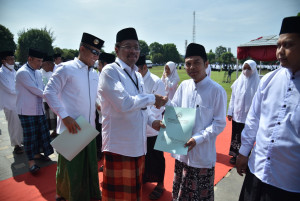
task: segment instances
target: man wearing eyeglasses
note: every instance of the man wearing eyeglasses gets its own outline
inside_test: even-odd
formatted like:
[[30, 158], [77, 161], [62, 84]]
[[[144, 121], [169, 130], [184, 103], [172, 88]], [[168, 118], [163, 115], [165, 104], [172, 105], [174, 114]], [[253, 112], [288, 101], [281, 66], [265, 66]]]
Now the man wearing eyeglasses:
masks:
[[117, 32], [115, 50], [117, 57], [114, 63], [106, 65], [100, 74], [98, 90], [98, 97], [100, 101], [103, 120], [102, 123], [102, 148], [104, 155], [103, 186], [103, 200], [141, 200], [142, 188], [142, 176], [144, 165], [146, 150], [146, 123], [157, 130], [164, 125], [158, 120], [154, 120], [153, 116], [148, 114], [147, 106], [154, 105], [159, 108], [167, 102], [167, 97], [151, 94], [146, 94], [145, 92], [142, 75], [137, 72], [138, 68], [135, 64], [139, 58], [140, 50], [137, 34], [134, 28], [127, 28]]
[[[71, 133], [76, 134], [80, 128], [75, 119], [81, 115], [95, 128], [95, 109], [97, 94], [98, 74], [93, 68], [95, 61], [99, 59], [100, 50], [103, 45], [104, 41], [88, 33], [83, 33], [82, 39], [80, 45], [78, 58], [67, 62], [61, 63], [50, 79], [44, 91], [44, 95], [47, 102], [51, 108], [58, 116], [58, 122], [57, 133], [60, 134], [66, 129]], [[96, 142], [94, 139], [90, 144], [85, 147], [76, 157], [69, 161], [59, 154], [58, 159], [56, 178], [56, 200], [80, 201], [94, 199], [101, 199], [99, 184], [97, 165], [96, 146]]]

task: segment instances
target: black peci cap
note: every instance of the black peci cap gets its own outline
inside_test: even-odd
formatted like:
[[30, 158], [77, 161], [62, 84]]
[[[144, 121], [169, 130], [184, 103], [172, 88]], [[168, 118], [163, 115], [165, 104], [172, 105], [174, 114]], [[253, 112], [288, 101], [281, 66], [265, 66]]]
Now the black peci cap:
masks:
[[135, 29], [133, 28], [127, 28], [120, 30], [117, 34], [116, 38], [116, 42], [120, 42], [124, 40], [138, 40], [138, 37]]
[[60, 53], [57, 53], [53, 55], [54, 60], [55, 59], [62, 56], [61, 55]]
[[145, 65], [146, 63], [146, 59], [145, 55], [141, 55], [136, 63], [136, 66]]
[[115, 60], [115, 55], [103, 52], [99, 55], [99, 60], [105, 62], [109, 64], [109, 63], [113, 63]]
[[3, 51], [1, 52], [0, 53], [0, 58], [1, 60], [6, 58], [8, 56], [14, 56], [14, 52], [12, 51]]
[[45, 55], [43, 52], [30, 48], [29, 49], [28, 55], [31, 57], [40, 58], [38, 59], [43, 59]]
[[287, 17], [283, 19], [281, 29], [279, 35], [287, 33], [300, 33], [300, 16], [295, 16], [291, 17]]
[[187, 47], [186, 51], [185, 58], [187, 58], [191, 56], [200, 56], [204, 61], [205, 63], [207, 60], [207, 56], [204, 46], [203, 46], [199, 44], [194, 43], [190, 43]]
[[92, 35], [88, 33], [83, 33], [82, 37], [81, 42], [96, 48], [99, 49], [101, 49], [104, 43], [104, 41], [99, 38]]
[[54, 60], [53, 56], [48, 56], [46, 54], [43, 60], [43, 62], [49, 61], [54, 62]]

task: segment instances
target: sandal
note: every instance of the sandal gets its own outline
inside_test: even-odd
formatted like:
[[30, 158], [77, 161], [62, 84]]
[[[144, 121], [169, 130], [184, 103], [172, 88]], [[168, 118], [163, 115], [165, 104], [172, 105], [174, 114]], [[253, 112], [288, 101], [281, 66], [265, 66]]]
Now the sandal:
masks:
[[103, 172], [104, 166], [103, 165], [99, 168], [99, 172]]
[[47, 156], [45, 156], [41, 154], [39, 157], [33, 159], [35, 160], [48, 161], [52, 160]]
[[149, 199], [152, 200], [158, 200], [162, 195], [165, 190], [164, 188], [159, 188], [161, 187], [156, 186], [153, 191], [149, 194]]
[[40, 167], [36, 165], [33, 165], [33, 166], [29, 168], [29, 172], [32, 174], [33, 174], [37, 173], [40, 169]]

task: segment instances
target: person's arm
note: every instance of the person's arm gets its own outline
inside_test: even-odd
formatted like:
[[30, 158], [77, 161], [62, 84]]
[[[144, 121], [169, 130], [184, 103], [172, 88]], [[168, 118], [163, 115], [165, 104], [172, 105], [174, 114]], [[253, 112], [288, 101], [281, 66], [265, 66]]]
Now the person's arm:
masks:
[[98, 94], [99, 95], [105, 97], [110, 103], [115, 110], [121, 112], [127, 112], [136, 110], [147, 107], [147, 106], [155, 104], [157, 102], [162, 100], [162, 98], [153, 94], [140, 94], [132, 96], [133, 95], [128, 94], [128, 93], [121, 82], [120, 82], [118, 73], [112, 68], [105, 68], [102, 72], [99, 79]]
[[43, 90], [38, 88], [30, 76], [29, 72], [23, 71], [19, 73], [18, 72], [16, 78], [16, 82], [20, 83], [23, 86], [29, 91], [33, 94], [39, 97], [43, 98]]
[[6, 92], [9, 94], [15, 95], [16, 94], [16, 90], [11, 86], [9, 86], [9, 82], [8, 81], [2, 73], [0, 75], [0, 88], [1, 88]]
[[239, 156], [237, 157], [237, 161], [236, 166], [238, 174], [243, 175], [246, 171], [248, 160], [248, 156], [254, 145], [256, 138], [257, 130], [258, 132], [260, 118], [261, 110], [260, 105], [261, 107], [261, 101], [262, 96], [261, 91], [261, 85], [260, 85], [252, 101], [252, 103], [246, 119], [245, 126], [242, 132], [241, 137], [241, 146], [239, 150]]

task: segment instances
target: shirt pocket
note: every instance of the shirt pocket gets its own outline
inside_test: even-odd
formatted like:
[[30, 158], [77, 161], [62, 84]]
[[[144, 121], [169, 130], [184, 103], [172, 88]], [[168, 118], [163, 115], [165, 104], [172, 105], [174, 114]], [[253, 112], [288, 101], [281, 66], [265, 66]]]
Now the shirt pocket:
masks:
[[196, 117], [197, 120], [200, 120], [195, 123], [199, 124], [201, 124], [196, 126], [201, 130], [202, 130], [208, 126], [209, 125], [210, 125], [213, 119], [213, 108], [207, 106], [201, 105], [200, 104], [197, 108]]

